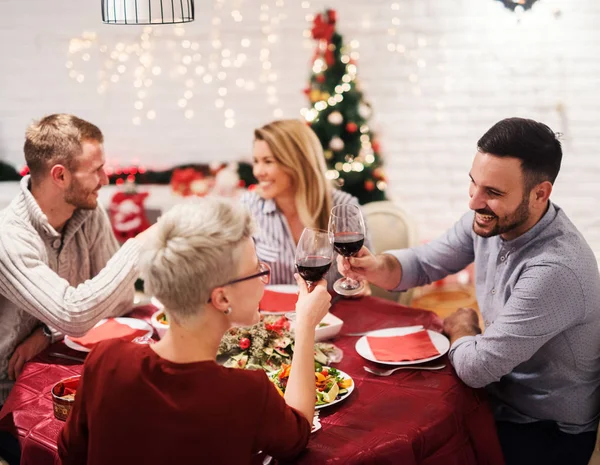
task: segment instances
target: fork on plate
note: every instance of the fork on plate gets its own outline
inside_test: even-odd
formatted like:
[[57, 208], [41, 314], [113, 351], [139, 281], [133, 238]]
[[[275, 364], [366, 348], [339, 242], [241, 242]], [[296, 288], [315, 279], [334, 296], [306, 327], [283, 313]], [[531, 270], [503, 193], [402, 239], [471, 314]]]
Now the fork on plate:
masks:
[[368, 372], [378, 376], [389, 376], [395, 372], [399, 370], [407, 369], [410, 370], [426, 370], [431, 371], [440, 370], [445, 368], [446, 364], [438, 364], [440, 365], [420, 366], [415, 366], [407, 365], [394, 368], [390, 369], [384, 369], [372, 368], [367, 366], [363, 366], [363, 369]]

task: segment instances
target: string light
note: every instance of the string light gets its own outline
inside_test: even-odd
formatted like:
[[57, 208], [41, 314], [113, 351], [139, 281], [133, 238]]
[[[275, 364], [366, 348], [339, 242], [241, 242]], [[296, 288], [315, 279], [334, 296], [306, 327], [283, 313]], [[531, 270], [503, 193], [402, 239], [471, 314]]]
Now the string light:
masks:
[[[266, 84], [259, 89], [267, 92], [266, 102], [272, 107], [272, 116], [279, 118], [283, 116], [279, 95], [279, 73], [272, 60], [272, 47], [281, 40], [280, 26], [286, 17], [283, 10], [285, 6], [284, 0], [261, 0], [260, 5], [260, 16], [261, 38], [257, 40], [246, 37], [224, 36], [223, 31], [232, 24], [247, 21], [244, 9], [252, 7], [243, 0], [214, 0], [206, 52], [200, 50], [202, 42], [196, 37], [191, 36], [183, 25], [177, 25], [168, 30], [151, 27], [142, 28], [133, 38], [113, 44], [103, 44], [94, 32], [85, 32], [79, 37], [70, 39], [65, 67], [70, 78], [79, 83], [85, 83], [89, 78], [84, 71], [93, 62], [100, 63], [100, 69], [92, 71], [99, 81], [94, 85], [98, 94], [105, 94], [113, 85], [132, 86], [133, 91], [131, 122], [136, 126], [157, 118], [156, 109], [149, 110], [155, 85], [169, 79], [179, 83], [181, 90], [175, 98], [176, 107], [181, 108], [182, 116], [188, 119], [194, 117], [193, 101], [198, 92], [197, 85], [208, 85], [215, 94], [214, 103], [216, 108], [223, 111], [223, 121], [228, 129], [236, 124], [235, 113], [228, 100], [232, 96], [231, 85], [242, 91], [256, 91], [258, 82]], [[230, 71], [243, 68], [249, 63], [248, 56], [253, 56], [259, 51], [260, 65], [255, 78]], [[308, 10], [310, 3], [304, 0], [301, 6]], [[164, 56], [172, 57], [174, 63], [165, 62]]]

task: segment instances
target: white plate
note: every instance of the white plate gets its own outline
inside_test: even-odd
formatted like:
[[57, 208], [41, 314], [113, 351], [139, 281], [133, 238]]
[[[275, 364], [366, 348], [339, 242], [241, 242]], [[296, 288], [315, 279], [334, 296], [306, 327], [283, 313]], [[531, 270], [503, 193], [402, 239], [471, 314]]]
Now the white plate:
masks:
[[[149, 336], [151, 337], [153, 333], [153, 329], [151, 325], [143, 320], [137, 319], [135, 318], [119, 317], [114, 319], [120, 323], [131, 327], [135, 329], [143, 329], [148, 331], [144, 336]], [[65, 336], [64, 341], [65, 345], [75, 350], [83, 352], [90, 352], [91, 349], [80, 345], [73, 341], [69, 336]], [[103, 319], [97, 323], [94, 327], [97, 327], [105, 323], [108, 319]]]
[[[287, 294], [298, 294], [299, 290], [298, 286], [293, 284], [287, 285], [270, 285], [265, 287], [265, 290], [269, 290], [275, 292]], [[262, 311], [260, 312], [266, 315], [276, 315], [274, 316], [283, 315], [291, 311], [295, 311], [295, 308], [291, 308], [289, 309], [283, 309], [280, 311]]]
[[[449, 340], [442, 334], [429, 330], [427, 330], [432, 342], [438, 351], [439, 355], [419, 360], [396, 362], [389, 362], [377, 360], [374, 356], [367, 341], [367, 336], [362, 336], [356, 343], [355, 348], [359, 355], [368, 360], [378, 363], [388, 365], [410, 365], [427, 362], [433, 360], [442, 356], [449, 350], [450, 344]], [[422, 330], [414, 327], [396, 327], [373, 331], [368, 334], [369, 337], [388, 337], [405, 335]]]
[[[355, 386], [354, 379], [350, 387], [346, 388], [348, 392], [341, 398], [337, 399], [330, 403], [321, 405], [315, 405], [316, 410], [328, 407], [336, 404], [344, 400], [351, 395], [354, 390]], [[342, 371], [338, 370], [342, 379], [352, 379], [349, 375]], [[276, 370], [267, 373], [267, 375], [270, 379], [275, 373], [280, 370]], [[329, 368], [331, 367], [323, 366], [323, 368]]]
[[133, 305], [133, 309], [134, 308], [147, 305], [151, 303], [151, 297], [147, 295], [142, 292], [136, 291], [134, 295]]
[[[328, 407], [338, 403], [345, 400], [345, 399], [351, 395], [354, 390], [355, 386], [355, 384], [354, 379], [351, 386], [347, 388], [347, 394], [342, 397], [342, 398], [334, 400], [333, 402], [327, 404], [316, 406], [315, 407], [316, 410]], [[344, 372], [340, 370], [338, 370], [343, 380], [344, 379], [352, 379], [349, 375]], [[325, 368], [329, 368], [327, 367], [322, 367]]]

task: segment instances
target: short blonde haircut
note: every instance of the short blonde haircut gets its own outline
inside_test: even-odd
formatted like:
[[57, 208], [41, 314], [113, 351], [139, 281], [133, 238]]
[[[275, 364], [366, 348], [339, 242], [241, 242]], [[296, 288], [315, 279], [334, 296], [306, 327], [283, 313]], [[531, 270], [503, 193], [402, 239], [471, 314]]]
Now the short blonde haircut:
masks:
[[300, 120], [281, 120], [275, 121], [255, 130], [254, 137], [267, 143], [275, 159], [292, 178], [296, 192], [296, 206], [300, 219], [305, 227], [327, 229], [332, 203], [332, 188], [326, 177], [326, 165], [321, 144], [313, 130]]
[[99, 128], [91, 123], [72, 115], [66, 114], [54, 114], [45, 117], [29, 126], [26, 131], [26, 140], [24, 146], [24, 153], [26, 162], [32, 177], [38, 179], [47, 174], [54, 165], [60, 164], [71, 170], [76, 168], [77, 157], [82, 153], [82, 141], [93, 141], [103, 143], [103, 135]]
[[179, 323], [185, 322], [189, 318], [193, 318], [208, 301], [214, 288], [237, 278], [236, 274], [241, 254], [241, 245], [244, 239], [251, 237], [254, 231], [254, 224], [250, 213], [243, 207], [221, 198], [205, 198], [197, 201], [176, 205], [158, 220], [158, 225], [154, 236], [145, 247], [141, 255], [140, 262], [141, 276], [144, 280], [145, 290], [156, 297], [166, 308], [170, 318]]

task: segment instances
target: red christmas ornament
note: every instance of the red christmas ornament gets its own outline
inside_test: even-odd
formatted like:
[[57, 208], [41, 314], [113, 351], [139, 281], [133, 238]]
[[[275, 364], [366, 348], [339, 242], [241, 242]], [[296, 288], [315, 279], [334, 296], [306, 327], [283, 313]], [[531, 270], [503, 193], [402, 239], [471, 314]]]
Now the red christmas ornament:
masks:
[[257, 184], [250, 184], [247, 189], [250, 192], [254, 191], [258, 186]]
[[376, 153], [379, 153], [380, 151], [380, 144], [378, 140], [373, 140], [371, 143], [371, 145], [373, 149]]
[[323, 83], [325, 81], [325, 77], [324, 74], [321, 73], [316, 76], [316, 80], [320, 83]]
[[364, 186], [366, 190], [370, 192], [374, 190], [375, 186], [375, 183], [371, 180], [370, 179], [366, 181], [365, 182]]
[[20, 171], [20, 175], [23, 176], [28, 175], [30, 171], [28, 166], [24, 166], [22, 170]]
[[308, 96], [310, 94], [311, 88], [307, 87], [303, 90], [303, 93]]
[[249, 348], [250, 346], [250, 339], [245, 337], [240, 339], [239, 345], [242, 350], [245, 350]]
[[350, 133], [355, 133], [358, 129], [358, 128], [357, 124], [353, 122], [349, 122], [346, 126], [346, 130]]
[[377, 168], [373, 170], [373, 174], [376, 179], [385, 181], [385, 174], [382, 168]]
[[[120, 242], [124, 242], [128, 239], [132, 238], [149, 227], [150, 223], [146, 215], [144, 204], [146, 197], [150, 194], [147, 192], [140, 192], [130, 193], [118, 191], [112, 198], [109, 208], [109, 216], [112, 226], [114, 235]], [[121, 185], [124, 180], [118, 179], [117, 184], [121, 181]]]

